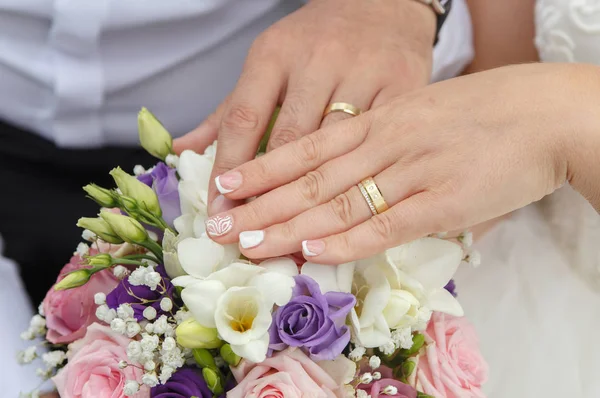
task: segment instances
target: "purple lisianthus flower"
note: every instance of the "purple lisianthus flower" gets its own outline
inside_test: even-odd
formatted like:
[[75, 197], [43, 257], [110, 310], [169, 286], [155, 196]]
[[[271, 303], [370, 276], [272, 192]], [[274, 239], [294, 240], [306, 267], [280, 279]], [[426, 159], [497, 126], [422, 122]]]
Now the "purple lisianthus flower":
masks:
[[273, 316], [273, 323], [270, 329], [270, 342], [269, 349], [274, 350], [284, 350], [287, 346], [294, 347], [300, 347], [305, 350], [313, 361], [332, 360], [340, 355], [349, 342], [351, 333], [345, 323], [346, 317], [357, 301], [351, 293], [331, 292], [322, 294], [318, 285], [312, 278], [304, 275], [295, 276], [296, 285], [293, 290], [292, 299], [285, 305], [277, 309]]
[[451, 293], [452, 296], [457, 297], [456, 291], [456, 287], [455, 283], [453, 279], [451, 279], [446, 285], [444, 288], [450, 293]]
[[129, 283], [128, 277], [124, 278], [106, 297], [106, 303], [108, 307], [115, 310], [122, 304], [129, 303], [134, 311], [134, 318], [139, 321], [144, 319], [143, 314], [144, 309], [149, 306], [154, 307], [157, 312], [157, 318], [165, 313], [160, 306], [160, 301], [165, 297], [170, 298], [173, 302], [173, 312], [177, 311], [177, 304], [173, 295], [175, 289], [167, 275], [163, 265], [158, 265], [154, 270], [161, 275], [162, 280], [158, 287], [153, 291], [146, 285], [135, 286]]
[[180, 200], [178, 188], [178, 180], [175, 169], [169, 168], [164, 162], [159, 162], [151, 172], [138, 176], [138, 180], [151, 187], [157, 195], [164, 219], [168, 225], [173, 226], [173, 221], [181, 215]]
[[188, 398], [192, 397], [203, 398], [212, 398], [213, 394], [208, 387], [199, 370], [189, 367], [185, 367], [176, 371], [166, 383], [161, 385], [156, 386], [151, 389], [150, 398]]

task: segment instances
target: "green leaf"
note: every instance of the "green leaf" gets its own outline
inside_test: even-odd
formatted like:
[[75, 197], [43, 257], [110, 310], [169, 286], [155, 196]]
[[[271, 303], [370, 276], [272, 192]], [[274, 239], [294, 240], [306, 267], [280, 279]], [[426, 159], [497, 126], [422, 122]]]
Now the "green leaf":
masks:
[[279, 105], [275, 110], [272, 116], [268, 126], [265, 133], [262, 138], [259, 146], [258, 153], [262, 153], [266, 152], [267, 145], [273, 128], [279, 113], [280, 109]]
[[417, 398], [435, 398], [434, 396], [428, 395], [424, 393], [420, 392], [417, 392]]

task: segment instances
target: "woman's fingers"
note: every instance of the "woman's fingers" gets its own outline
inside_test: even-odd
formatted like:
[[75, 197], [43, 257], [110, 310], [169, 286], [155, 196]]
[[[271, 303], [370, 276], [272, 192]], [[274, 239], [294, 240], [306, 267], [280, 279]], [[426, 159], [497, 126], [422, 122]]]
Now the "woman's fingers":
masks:
[[424, 191], [409, 197], [382, 213], [372, 217], [365, 222], [345, 232], [320, 239], [308, 240], [302, 243], [304, 257], [312, 262], [323, 264], [339, 264], [368, 257], [382, 252], [391, 247], [414, 240], [434, 232], [439, 232], [440, 227], [439, 222], [444, 219], [444, 212], [443, 205], [436, 200], [436, 196], [428, 191]]
[[334, 159], [317, 169], [308, 173], [299, 179], [263, 195], [251, 202], [216, 216], [215, 225], [222, 225], [219, 220], [226, 219], [229, 227], [227, 231], [214, 230], [210, 228], [211, 219], [207, 229], [208, 233], [219, 243], [231, 243], [237, 241], [239, 233], [243, 231], [263, 229], [267, 226], [284, 222], [306, 211], [330, 200], [349, 189], [364, 178], [388, 167], [395, 160], [382, 157], [372, 159], [368, 156], [373, 150], [367, 147], [360, 148], [344, 156]]
[[220, 192], [230, 199], [245, 199], [264, 193], [295, 180], [316, 169], [328, 161], [353, 151], [362, 143], [368, 133], [369, 125], [369, 119], [368, 114], [360, 117], [331, 126], [304, 137], [297, 141], [288, 144], [240, 166], [223, 175], [216, 176], [216, 184]]
[[[244, 231], [240, 233], [240, 246], [244, 255], [250, 258], [273, 257], [301, 250], [301, 242], [305, 240], [312, 240], [344, 232], [370, 219], [373, 215], [365, 198], [355, 182], [353, 187], [328, 202], [316, 207], [311, 208], [290, 220], [283, 223], [274, 225], [259, 231]], [[373, 178], [389, 206], [396, 204], [418, 191], [422, 185], [425, 169], [417, 165], [407, 167], [401, 163], [396, 163]], [[260, 241], [255, 238], [262, 237]]]

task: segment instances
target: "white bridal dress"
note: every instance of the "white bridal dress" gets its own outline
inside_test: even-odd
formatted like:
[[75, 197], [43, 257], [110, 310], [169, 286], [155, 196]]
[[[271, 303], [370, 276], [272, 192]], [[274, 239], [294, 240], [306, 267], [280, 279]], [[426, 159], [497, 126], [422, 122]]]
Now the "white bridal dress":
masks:
[[[541, 202], [526, 207], [498, 225], [476, 244], [482, 255], [482, 265], [475, 269], [467, 267], [460, 270], [456, 279], [459, 298], [467, 315], [478, 329], [483, 353], [490, 365], [490, 378], [486, 389], [490, 398], [527, 397], [561, 397], [600, 398], [600, 215], [582, 198], [567, 185]], [[600, 0], [538, 0], [536, 8], [536, 42], [542, 62], [580, 62], [600, 64]]]

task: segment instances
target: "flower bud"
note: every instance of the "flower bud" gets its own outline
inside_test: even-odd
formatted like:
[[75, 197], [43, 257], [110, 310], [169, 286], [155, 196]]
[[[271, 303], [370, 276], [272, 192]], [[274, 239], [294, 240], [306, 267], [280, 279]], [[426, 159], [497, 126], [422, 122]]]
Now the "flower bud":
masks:
[[230, 345], [228, 344], [224, 344], [220, 349], [220, 354], [224, 361], [231, 366], [236, 367], [240, 362], [241, 361], [241, 357], [234, 353]]
[[147, 232], [139, 222], [130, 217], [106, 211], [102, 211], [100, 215], [121, 239], [128, 243], [135, 244], [140, 244], [147, 241], [149, 237]]
[[413, 336], [413, 344], [411, 348], [405, 351], [403, 349], [403, 354], [407, 356], [411, 356], [416, 354], [420, 351], [423, 346], [425, 342], [425, 338], [423, 334], [418, 333], [414, 335]]
[[96, 234], [99, 238], [108, 243], [117, 244], [121, 244], [124, 242], [104, 219], [100, 218], [80, 218], [78, 221], [77, 226], [91, 231]]
[[172, 146], [172, 138], [170, 134], [155, 116], [146, 108], [142, 108], [138, 115], [138, 128], [140, 141], [143, 148], [152, 155], [164, 161], [168, 154], [173, 153]]
[[208, 328], [201, 325], [194, 318], [189, 318], [178, 326], [176, 330], [177, 341], [182, 347], [193, 349], [197, 348], [212, 349], [219, 348], [223, 343], [218, 337], [218, 333], [216, 328]]
[[112, 264], [112, 256], [109, 254], [103, 253], [105, 254], [101, 254], [94, 256], [88, 257], [86, 262], [90, 265], [97, 267], [102, 267], [107, 268], [111, 266]]
[[193, 349], [192, 352], [195, 360], [198, 365], [202, 368], [208, 367], [216, 370], [218, 369], [211, 353], [206, 349]]
[[108, 208], [115, 208], [118, 204], [113, 193], [109, 190], [101, 187], [95, 184], [89, 184], [83, 187], [83, 189], [88, 195], [92, 199], [97, 202], [100, 206]]
[[202, 369], [202, 374], [205, 381], [208, 387], [214, 395], [219, 395], [223, 393], [223, 388], [220, 377], [218, 372], [213, 369], [207, 367]]
[[92, 271], [88, 269], [82, 268], [69, 273], [53, 287], [56, 290], [65, 290], [82, 286], [86, 284], [89, 280], [92, 274]]
[[140, 181], [135, 177], [128, 174], [119, 167], [117, 167], [109, 173], [112, 176], [123, 195], [132, 199], [137, 202], [137, 205], [157, 216], [161, 216], [162, 214], [157, 195], [152, 188]]
[[122, 196], [118, 199], [120, 200], [121, 208], [131, 216], [135, 216], [139, 213], [139, 209], [138, 204], [134, 199], [126, 196]]

